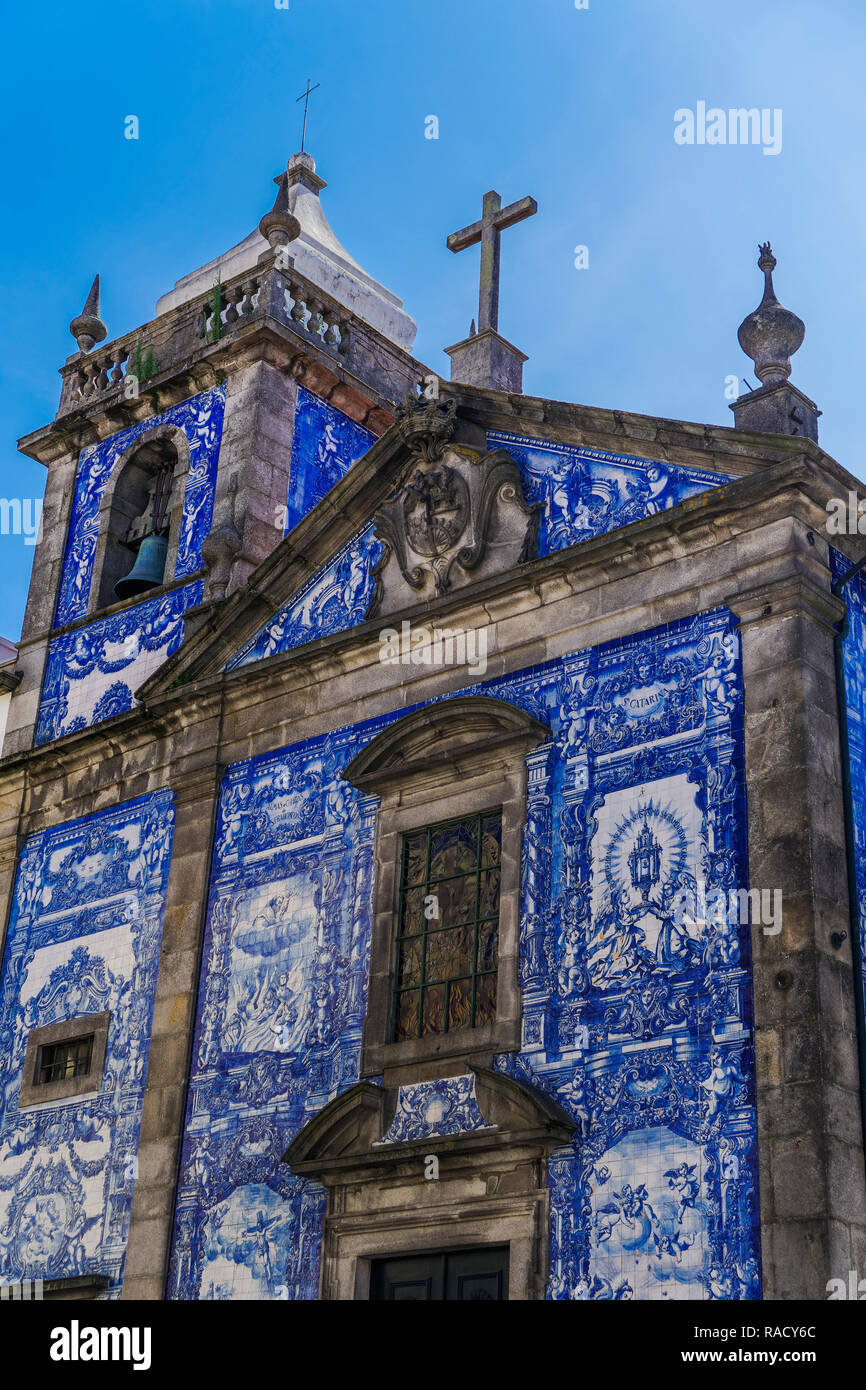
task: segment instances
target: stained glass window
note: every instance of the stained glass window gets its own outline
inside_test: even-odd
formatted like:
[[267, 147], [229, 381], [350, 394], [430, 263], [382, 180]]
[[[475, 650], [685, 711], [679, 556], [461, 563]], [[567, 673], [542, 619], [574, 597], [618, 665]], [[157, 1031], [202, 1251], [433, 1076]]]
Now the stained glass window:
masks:
[[430, 826], [402, 837], [399, 919], [392, 1030], [394, 1041], [492, 1023], [495, 1019], [502, 825], [501, 811], [491, 811]]

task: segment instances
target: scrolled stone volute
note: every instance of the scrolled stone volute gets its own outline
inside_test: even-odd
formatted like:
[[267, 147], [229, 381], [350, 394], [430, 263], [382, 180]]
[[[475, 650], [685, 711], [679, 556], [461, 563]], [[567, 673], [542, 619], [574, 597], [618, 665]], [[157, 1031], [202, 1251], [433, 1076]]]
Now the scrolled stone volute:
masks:
[[222, 510], [222, 516], [202, 543], [202, 556], [208, 571], [207, 595], [210, 600], [220, 601], [225, 598], [234, 560], [243, 545], [235, 523], [235, 502], [238, 486], [237, 474], [230, 479]]

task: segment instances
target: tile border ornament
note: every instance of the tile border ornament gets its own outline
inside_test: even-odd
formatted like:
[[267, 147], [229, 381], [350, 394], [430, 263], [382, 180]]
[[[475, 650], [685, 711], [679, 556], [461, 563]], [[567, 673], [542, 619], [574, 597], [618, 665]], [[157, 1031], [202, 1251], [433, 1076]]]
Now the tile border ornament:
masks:
[[[184, 613], [203, 599], [203, 585], [200, 580], [154, 599], [145, 601], [54, 639], [49, 644], [34, 743], [40, 745], [130, 710], [135, 704], [134, 690], [153, 669], [146, 656], [156, 652], [159, 664], [180, 647], [184, 638]], [[95, 676], [117, 675], [117, 679], [111, 682], [88, 712], [75, 711], [77, 691], [85, 692]]]
[[475, 1074], [462, 1075], [399, 1087], [396, 1111], [390, 1127], [379, 1142], [382, 1146], [462, 1134], [490, 1128], [481, 1113], [477, 1100]]

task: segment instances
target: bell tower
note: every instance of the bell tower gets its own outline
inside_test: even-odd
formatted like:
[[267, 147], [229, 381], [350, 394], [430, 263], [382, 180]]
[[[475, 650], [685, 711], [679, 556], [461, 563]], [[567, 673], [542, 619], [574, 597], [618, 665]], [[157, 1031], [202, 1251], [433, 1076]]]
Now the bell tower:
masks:
[[103, 317], [100, 276], [95, 277], [82, 310], [69, 327], [78, 347], [61, 368], [61, 397], [55, 420], [19, 441], [19, 448], [48, 468], [42, 540], [37, 547], [18, 660], [22, 678], [11, 702], [4, 752], [16, 752], [84, 730], [135, 707], [135, 689], [250, 575], [393, 420], [395, 406], [428, 370], [410, 355], [416, 329], [399, 298], [364, 270], [337, 239], [322, 208], [323, 181], [310, 154], [300, 151], [277, 177], [274, 204], [240, 243], [180, 280], [158, 300], [153, 320], [112, 338]]

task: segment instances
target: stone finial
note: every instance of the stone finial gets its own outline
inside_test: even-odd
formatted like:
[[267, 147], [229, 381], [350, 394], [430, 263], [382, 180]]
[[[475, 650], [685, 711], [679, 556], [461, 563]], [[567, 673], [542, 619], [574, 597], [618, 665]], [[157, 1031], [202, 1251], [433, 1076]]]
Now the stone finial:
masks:
[[805, 336], [805, 325], [799, 317], [782, 306], [777, 299], [773, 288], [772, 273], [777, 263], [769, 242], [760, 244], [758, 265], [765, 277], [764, 295], [758, 308], [744, 319], [738, 330], [738, 340], [745, 353], [753, 360], [756, 374], [763, 385], [786, 381], [791, 373], [791, 355], [798, 350]]
[[284, 173], [278, 177], [278, 191], [272, 209], [264, 215], [259, 224], [259, 231], [272, 248], [288, 244], [299, 236], [301, 231], [300, 221], [289, 211], [288, 192], [288, 175]]
[[238, 487], [238, 479], [236, 473], [230, 479], [225, 497], [220, 508], [221, 515], [218, 523], [204, 540], [202, 546], [202, 556], [208, 571], [207, 598], [219, 602], [225, 598], [233, 562], [242, 547], [242, 541], [237, 529], [235, 515], [235, 506]]
[[107, 335], [107, 328], [100, 318], [100, 275], [96, 274], [81, 314], [74, 318], [69, 325], [69, 331], [76, 340], [80, 351], [87, 353], [99, 342], [103, 341]]

